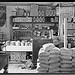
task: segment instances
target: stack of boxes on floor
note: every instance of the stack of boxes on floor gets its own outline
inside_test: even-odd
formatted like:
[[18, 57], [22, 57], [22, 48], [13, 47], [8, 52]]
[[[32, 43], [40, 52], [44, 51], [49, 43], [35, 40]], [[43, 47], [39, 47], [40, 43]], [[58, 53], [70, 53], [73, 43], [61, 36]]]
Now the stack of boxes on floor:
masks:
[[53, 45], [49, 44], [51, 45], [46, 44], [48, 45], [44, 44], [47, 46], [41, 48], [39, 52], [39, 56], [38, 54], [39, 58], [38, 56], [39, 63], [39, 67], [37, 68], [38, 74], [39, 72], [44, 73], [75, 73], [75, 48], [67, 49], [69, 48], [60, 48], [60, 49], [56, 47], [52, 44]]
[[67, 73], [71, 72], [72, 68], [72, 51], [66, 48], [62, 48], [60, 49], [61, 53], [61, 57], [60, 55], [61, 60], [61, 62], [60, 60], [61, 65], [60, 68], [61, 66], [60, 72], [63, 73]]

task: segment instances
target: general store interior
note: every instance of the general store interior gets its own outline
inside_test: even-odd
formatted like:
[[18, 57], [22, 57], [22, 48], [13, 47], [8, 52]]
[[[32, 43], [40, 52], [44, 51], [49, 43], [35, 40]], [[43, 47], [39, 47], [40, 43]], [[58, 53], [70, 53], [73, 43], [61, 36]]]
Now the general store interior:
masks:
[[75, 2], [0, 2], [0, 42], [1, 46], [0, 55], [0, 73], [75, 73]]

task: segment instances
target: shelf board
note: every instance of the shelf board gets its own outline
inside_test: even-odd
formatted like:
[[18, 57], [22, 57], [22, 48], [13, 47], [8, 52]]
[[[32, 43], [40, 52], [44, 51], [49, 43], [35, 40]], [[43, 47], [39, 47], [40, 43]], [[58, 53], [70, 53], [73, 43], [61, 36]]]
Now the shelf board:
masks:
[[45, 31], [43, 30], [48, 31], [52, 29], [34, 29], [32, 30], [36, 30]]
[[30, 37], [21, 37], [23, 36], [19, 37], [19, 39], [31, 39], [33, 37], [28, 36]]
[[75, 30], [75, 29], [66, 29], [69, 30]]
[[22, 30], [29, 31], [30, 30], [30, 31], [34, 29], [13, 29], [13, 30], [17, 31], [18, 30]]
[[67, 22], [70, 23], [75, 23], [75, 22]]
[[12, 22], [15, 23], [33, 23], [31, 22]]
[[17, 17], [33, 17], [31, 16], [10, 16], [14, 18]]
[[59, 24], [59, 22], [12, 22], [15, 23], [33, 23], [34, 24], [39, 23], [50, 24], [56, 23]]
[[42, 23], [47, 24], [51, 24], [55, 23], [59, 24], [59, 22], [33, 22], [33, 24], [40, 23], [41, 23], [44, 24]]
[[54, 16], [10, 16], [14, 18], [17, 17], [60, 17], [56, 15], [52, 15]]
[[[19, 62], [14, 60], [10, 60], [9, 63], [10, 64], [22, 64], [22, 62]], [[26, 59], [25, 61], [27, 61]]]
[[69, 37], [75, 37], [75, 35], [71, 35], [73, 36], [66, 36]]

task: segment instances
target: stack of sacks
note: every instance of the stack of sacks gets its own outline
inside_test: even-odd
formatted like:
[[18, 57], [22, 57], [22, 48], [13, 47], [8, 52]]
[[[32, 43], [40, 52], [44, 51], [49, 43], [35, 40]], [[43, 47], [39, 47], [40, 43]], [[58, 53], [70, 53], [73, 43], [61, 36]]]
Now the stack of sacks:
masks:
[[72, 72], [75, 73], [75, 48], [71, 48], [72, 52]]
[[61, 66], [59, 67], [61, 67], [60, 72], [63, 73], [70, 73], [72, 70], [72, 50], [70, 50], [66, 48], [62, 48], [60, 49], [61, 53], [61, 58], [60, 56], [61, 59], [60, 64], [61, 62]]
[[37, 69], [39, 72], [40, 73], [47, 73], [48, 71], [49, 65], [49, 61], [48, 63], [49, 59], [49, 54], [50, 56], [49, 52], [44, 52], [40, 53], [40, 54], [38, 58], [39, 60], [39, 66], [41, 66]]
[[52, 73], [59, 73], [60, 69], [60, 49], [56, 47], [52, 48], [49, 50], [50, 55], [49, 56], [49, 71], [47, 72]]
[[46, 50], [47, 47], [52, 48], [50, 47], [55, 47], [53, 44], [49, 43], [45, 44], [43, 46], [39, 51], [38, 57], [39, 61], [39, 67], [37, 69], [38, 72], [41, 73], [47, 73], [49, 69], [49, 60], [50, 52], [49, 54], [48, 49]]

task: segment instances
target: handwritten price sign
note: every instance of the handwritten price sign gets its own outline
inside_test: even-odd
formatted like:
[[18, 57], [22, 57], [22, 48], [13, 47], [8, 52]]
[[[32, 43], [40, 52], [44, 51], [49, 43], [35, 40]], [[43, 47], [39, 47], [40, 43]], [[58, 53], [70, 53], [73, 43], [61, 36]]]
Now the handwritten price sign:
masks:
[[63, 18], [69, 18], [72, 17], [70, 18], [74, 17], [74, 8], [72, 7], [61, 7], [60, 10], [60, 17]]

